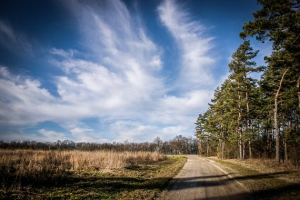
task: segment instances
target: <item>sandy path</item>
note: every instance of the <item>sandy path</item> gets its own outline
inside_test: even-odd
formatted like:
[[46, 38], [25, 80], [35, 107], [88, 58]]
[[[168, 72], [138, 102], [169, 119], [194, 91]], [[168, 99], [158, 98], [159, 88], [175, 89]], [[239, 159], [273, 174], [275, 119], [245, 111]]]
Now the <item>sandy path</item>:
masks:
[[167, 199], [172, 200], [193, 200], [208, 199], [212, 200], [219, 199], [243, 199], [247, 200], [251, 198], [250, 194], [236, 181], [231, 179], [223, 172], [211, 162], [198, 156], [194, 155], [189, 155], [187, 162], [179, 173], [174, 179], [174, 183], [168, 190], [164, 192], [160, 199], [163, 200]]

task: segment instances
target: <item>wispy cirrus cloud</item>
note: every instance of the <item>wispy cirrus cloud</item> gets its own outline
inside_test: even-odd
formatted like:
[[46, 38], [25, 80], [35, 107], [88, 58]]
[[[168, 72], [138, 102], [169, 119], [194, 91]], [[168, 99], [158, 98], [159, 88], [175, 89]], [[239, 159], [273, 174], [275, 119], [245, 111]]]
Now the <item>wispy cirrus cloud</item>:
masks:
[[26, 36], [22, 33], [14, 29], [8, 22], [4, 22], [4, 21], [0, 19], [0, 44], [6, 48], [7, 49], [14, 52], [14, 53], [30, 55], [34, 52], [33, 51], [32, 44], [31, 44]]
[[[120, 104], [128, 106], [128, 104], [134, 104], [138, 106], [138, 102], [151, 101], [154, 96], [164, 92], [164, 86], [163, 79], [158, 76], [162, 65], [159, 49], [147, 36], [143, 27], [134, 16], [130, 15], [129, 11], [123, 2], [119, 1], [104, 1], [100, 2], [94, 2], [93, 6], [83, 3], [75, 6], [72, 2], [73, 12], [80, 22], [80, 30], [85, 45], [90, 51], [90, 56], [89, 61], [81, 59], [68, 59], [59, 64], [63, 67], [68, 74], [65, 76], [59, 77], [58, 82], [60, 95], [66, 99], [73, 96], [78, 96], [74, 90], [63, 90], [68, 87], [76, 88], [79, 93], [90, 98], [97, 98], [105, 96], [102, 100], [103, 104], [107, 98], [108, 108], [110, 103], [117, 107]], [[93, 92], [88, 95], [89, 92]]]
[[0, 105], [0, 123], [2, 126], [9, 125], [17, 125], [32, 124], [36, 123], [40, 121], [47, 120], [47, 116], [53, 109], [53, 104], [56, 100], [46, 89], [42, 88], [40, 83], [38, 80], [34, 80], [27, 77], [11, 74], [6, 67], [0, 66], [0, 94], [1, 98]]
[[[204, 37], [205, 27], [198, 22], [191, 21], [187, 11], [183, 10], [175, 1], [163, 1], [158, 8], [158, 13], [162, 22], [170, 31], [181, 51], [179, 77], [174, 85], [169, 85], [165, 80], [169, 78], [163, 74], [164, 62], [161, 47], [148, 37], [140, 16], [131, 14], [123, 2], [118, 0], [108, 1], [67, 1], [63, 3], [72, 13], [73, 17], [77, 19], [78, 27], [81, 37], [81, 47], [77, 49], [65, 49], [53, 47], [48, 50], [50, 59], [47, 61], [62, 69], [63, 74], [51, 77], [57, 89], [58, 96], [54, 96], [35, 79], [11, 74], [5, 67], [0, 68], [0, 104], [0, 125], [12, 125], [37, 124], [44, 121], [53, 121], [62, 127], [77, 141], [138, 141], [150, 141], [158, 135], [164, 139], [172, 138], [176, 135], [193, 134], [194, 122], [199, 111], [206, 106], [211, 97], [213, 91], [204, 87], [214, 85], [214, 79], [208, 67], [212, 67], [214, 62], [208, 51], [213, 47], [211, 37]], [[67, 138], [66, 134], [58, 131], [41, 128], [38, 132], [39, 136], [50, 139], [56, 137]], [[103, 126], [101, 130], [93, 127], [83, 119], [97, 118], [99, 124]]]
[[181, 57], [180, 55], [181, 65], [181, 72], [178, 85], [179, 85], [185, 89], [190, 88], [199, 88], [199, 86], [202, 88], [215, 85], [214, 78], [211, 72], [211, 67], [213, 67], [214, 62], [214, 58], [209, 55], [210, 51], [214, 46], [212, 40], [213, 42], [213, 37], [205, 36], [205, 32], [207, 28], [199, 22], [191, 20], [191, 18], [187, 10], [183, 9], [176, 0], [165, 0], [158, 8], [159, 16], [161, 21], [171, 33], [180, 49]]
[[[105, 118], [114, 120], [123, 119], [138, 120], [141, 116], [141, 110], [147, 114], [152, 106], [155, 99], [165, 92], [163, 80], [159, 75], [162, 64], [158, 48], [147, 36], [143, 27], [136, 18], [129, 13], [124, 3], [120, 1], [108, 1], [96, 2], [92, 5], [75, 1], [66, 6], [72, 7], [74, 16], [79, 22], [79, 30], [82, 36], [82, 45], [89, 50], [81, 54], [79, 50], [53, 48], [48, 51], [52, 56], [50, 62], [64, 70], [64, 75], [53, 77], [59, 97], [52, 96], [46, 89], [42, 88], [38, 80], [11, 75], [6, 68], [2, 68], [2, 84], [1, 92], [6, 98], [1, 103], [3, 124], [12, 125], [34, 124], [48, 120], [54, 121], [64, 127], [76, 138], [91, 140], [98, 137], [87, 136], [97, 132], [87, 128], [82, 128], [79, 120], [91, 117]], [[86, 136], [82, 135], [85, 131]]]

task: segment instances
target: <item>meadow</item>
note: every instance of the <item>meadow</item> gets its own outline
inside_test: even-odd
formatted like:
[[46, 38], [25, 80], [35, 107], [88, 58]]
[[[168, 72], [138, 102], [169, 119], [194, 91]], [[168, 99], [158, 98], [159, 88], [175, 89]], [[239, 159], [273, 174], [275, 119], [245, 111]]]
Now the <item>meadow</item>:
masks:
[[47, 151], [35, 150], [0, 150], [0, 177], [1, 182], [0, 195], [0, 199], [100, 199], [130, 199], [134, 198], [141, 199], [154, 199], [165, 188], [171, 179], [178, 171], [182, 167], [186, 160], [185, 156], [168, 156], [155, 152], [124, 152], [102, 151], [81, 151], [51, 150]]

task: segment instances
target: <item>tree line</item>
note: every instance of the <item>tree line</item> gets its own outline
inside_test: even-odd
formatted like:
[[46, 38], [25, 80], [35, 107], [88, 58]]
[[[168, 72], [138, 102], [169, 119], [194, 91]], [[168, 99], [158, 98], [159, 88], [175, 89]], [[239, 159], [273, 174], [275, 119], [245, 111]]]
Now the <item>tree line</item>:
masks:
[[[207, 111], [199, 115], [196, 124], [196, 135], [199, 140], [199, 150], [200, 154], [209, 155], [216, 155], [220, 158], [238, 158], [242, 160], [246, 158], [274, 158], [278, 163], [290, 160], [295, 164], [299, 166], [300, 156], [300, 131], [299, 127], [300, 107], [300, 70], [299, 66], [300, 56], [300, 4], [299, 0], [258, 0], [257, 3], [261, 5], [261, 9], [253, 13], [254, 20], [248, 22], [243, 25], [243, 30], [239, 35], [242, 41], [241, 44], [231, 56], [231, 60], [229, 64], [229, 75], [222, 85], [215, 89], [214, 96]], [[259, 51], [252, 48], [250, 42], [253, 37], [258, 41], [267, 44], [272, 44], [272, 51], [270, 55], [264, 55], [265, 66], [258, 66], [253, 60], [257, 55]], [[261, 73], [260, 80], [252, 78], [254, 73]]]
[[21, 149], [44, 150], [73, 150], [92, 151], [101, 150], [116, 151], [120, 152], [125, 151], [137, 151], [158, 152], [166, 154], [198, 154], [198, 142], [197, 138], [188, 137], [190, 138], [179, 135], [174, 138], [168, 141], [163, 141], [158, 137], [155, 138], [153, 142], [143, 142], [139, 143], [131, 142], [126, 141], [122, 143], [118, 142], [108, 143], [80, 142], [77, 143], [70, 140], [51, 142], [25, 141], [0, 141], [0, 149]]

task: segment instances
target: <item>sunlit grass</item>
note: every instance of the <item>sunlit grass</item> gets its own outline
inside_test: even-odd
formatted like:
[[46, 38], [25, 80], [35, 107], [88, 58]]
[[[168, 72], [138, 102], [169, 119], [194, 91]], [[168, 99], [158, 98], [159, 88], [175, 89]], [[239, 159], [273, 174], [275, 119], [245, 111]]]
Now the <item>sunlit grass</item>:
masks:
[[93, 152], [75, 151], [16, 151], [0, 150], [0, 170], [1, 182], [0, 199], [28, 199], [32, 198], [39, 199], [130, 199], [134, 198], [139, 199], [151, 199], [158, 195], [161, 190], [167, 185], [170, 180], [181, 168], [187, 159], [183, 156], [179, 157], [166, 156], [158, 153], [144, 152], [118, 152], [97, 151]]

